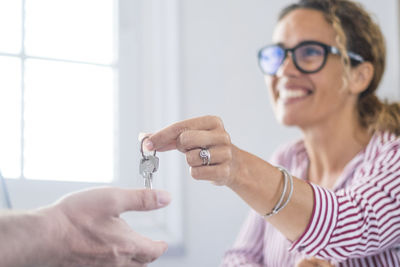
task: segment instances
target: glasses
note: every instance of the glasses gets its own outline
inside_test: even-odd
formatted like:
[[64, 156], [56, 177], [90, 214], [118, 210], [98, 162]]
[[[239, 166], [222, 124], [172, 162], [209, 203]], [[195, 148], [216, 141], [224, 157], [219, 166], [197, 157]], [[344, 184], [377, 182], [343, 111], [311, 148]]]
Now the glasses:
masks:
[[[315, 73], [323, 68], [327, 60], [329, 53], [337, 55], [341, 55], [338, 48], [315, 41], [304, 41], [292, 48], [285, 48], [280, 45], [271, 45], [261, 48], [258, 53], [258, 61], [260, 69], [264, 74], [275, 75], [279, 68], [286, 58], [289, 52], [291, 52], [293, 63], [299, 71], [303, 73]], [[363, 62], [364, 60], [361, 56], [355, 53], [348, 51], [347, 53], [353, 64], [357, 64]]]

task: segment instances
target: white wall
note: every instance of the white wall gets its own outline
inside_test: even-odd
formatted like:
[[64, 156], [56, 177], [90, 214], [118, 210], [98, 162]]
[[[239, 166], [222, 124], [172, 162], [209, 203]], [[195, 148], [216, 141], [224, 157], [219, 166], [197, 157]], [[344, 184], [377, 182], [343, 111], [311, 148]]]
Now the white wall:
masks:
[[[277, 14], [281, 7], [293, 1], [241, 0], [182, 0], [180, 14], [181, 28], [181, 63], [182, 119], [207, 114], [213, 114], [221, 116], [234, 143], [238, 146], [266, 159], [278, 144], [299, 134], [296, 130], [280, 127], [274, 120], [262, 76], [257, 68], [256, 55], [257, 49], [263, 45], [270, 42], [270, 38]], [[247, 206], [232, 192], [226, 188], [214, 186], [206, 182], [199, 182], [191, 179], [187, 167], [182, 172], [184, 195], [184, 255], [175, 256], [167, 254], [151, 265], [166, 267], [192, 267], [217, 266], [224, 252], [232, 243], [247, 212]], [[392, 99], [399, 99], [399, 55], [397, 51], [399, 47], [398, 32], [397, 0], [385, 0], [381, 1], [363, 0], [367, 8], [376, 14], [387, 39], [388, 53], [387, 73], [382, 84], [382, 95]]]

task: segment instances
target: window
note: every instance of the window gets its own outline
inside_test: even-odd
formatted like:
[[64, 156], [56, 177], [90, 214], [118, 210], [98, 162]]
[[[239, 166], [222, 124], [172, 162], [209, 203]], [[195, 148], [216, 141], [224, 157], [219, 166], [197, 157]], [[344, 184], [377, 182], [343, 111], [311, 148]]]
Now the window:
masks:
[[[87, 187], [106, 184], [129, 187], [143, 187], [142, 178], [138, 175], [139, 147], [137, 136], [140, 131], [151, 132], [179, 119], [179, 109], [177, 0], [142, 0], [138, 1], [98, 0], [79, 1], [75, 0], [5, 0], [0, 2], [0, 37], [6, 41], [0, 41], [0, 143], [0, 167], [7, 180], [13, 207], [24, 209], [47, 205], [67, 193]], [[174, 195], [174, 201], [168, 209], [148, 213], [128, 213], [123, 216], [136, 230], [151, 237], [168, 240], [172, 252], [182, 244], [180, 166], [183, 159], [178, 153], [157, 154], [160, 158], [160, 168], [155, 178], [155, 187], [166, 189]]]
[[[74, 0], [28, 0], [22, 1], [6, 0], [2, 2], [2, 18], [1, 35], [6, 42], [0, 49], [2, 56], [0, 68], [7, 78], [2, 82], [0, 125], [5, 129], [0, 135], [1, 148], [0, 155], [0, 165], [4, 176], [11, 178], [97, 182], [109, 182], [113, 180], [113, 160], [114, 142], [113, 137], [114, 91], [114, 61], [114, 0], [97, 1], [93, 0], [82, 1]], [[96, 6], [95, 13], [92, 6]]]

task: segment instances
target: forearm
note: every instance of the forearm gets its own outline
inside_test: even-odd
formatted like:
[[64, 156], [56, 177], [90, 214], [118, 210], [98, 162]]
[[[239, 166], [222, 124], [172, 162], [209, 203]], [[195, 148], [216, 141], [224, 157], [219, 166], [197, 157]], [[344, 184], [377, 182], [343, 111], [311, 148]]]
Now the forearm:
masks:
[[[53, 245], [53, 241], [57, 239], [57, 234], [52, 229], [46, 212], [43, 208], [43, 210], [24, 212], [19, 212], [7, 211], [0, 213], [0, 266], [9, 267], [30, 266], [55, 266], [57, 255], [56, 251], [57, 247]], [[50, 260], [56, 260], [53, 262]]]
[[[235, 192], [255, 210], [261, 214], [265, 214], [271, 211], [278, 200], [282, 190], [282, 173], [276, 168], [263, 160], [235, 147], [231, 142], [230, 136], [226, 132], [221, 119], [214, 116], [205, 116], [175, 123], [150, 136], [144, 144], [148, 150], [165, 151], [175, 149], [185, 153], [187, 162], [191, 168], [191, 174], [193, 178], [201, 180], [210, 180], [217, 184], [228, 186]], [[294, 179], [294, 190], [292, 199], [284, 209], [270, 218], [269, 221], [289, 239], [294, 240], [298, 238], [306, 228], [311, 217], [313, 209], [313, 191], [309, 184], [299, 179]], [[201, 150], [198, 148], [205, 148], [212, 156], [206, 157], [212, 166], [206, 166], [199, 154]]]
[[[235, 148], [234, 153], [237, 160], [234, 163], [237, 169], [236, 171], [237, 175], [231, 184], [227, 185], [256, 211], [260, 214], [265, 214], [271, 211], [281, 195], [283, 188], [283, 175], [276, 167], [261, 159], [245, 151]], [[294, 241], [300, 237], [308, 225], [313, 209], [313, 191], [309, 184], [297, 178], [293, 177], [293, 194], [290, 201], [287, 206], [278, 213], [268, 218], [269, 222], [290, 240]]]

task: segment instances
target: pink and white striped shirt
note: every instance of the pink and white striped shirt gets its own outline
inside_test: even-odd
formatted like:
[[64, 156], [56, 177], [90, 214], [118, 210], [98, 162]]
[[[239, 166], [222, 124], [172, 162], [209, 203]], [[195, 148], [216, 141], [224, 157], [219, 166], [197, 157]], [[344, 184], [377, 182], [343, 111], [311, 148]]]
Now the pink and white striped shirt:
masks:
[[[366, 148], [358, 154], [347, 164], [332, 191], [312, 184], [315, 202], [312, 217], [307, 228], [300, 238], [294, 242], [289, 241], [255, 212], [251, 211], [238, 236], [232, 248], [226, 252], [221, 266], [239, 266], [254, 267], [258, 266], [279, 267], [294, 266], [299, 259], [311, 256], [321, 257], [329, 260], [337, 266], [400, 266], [400, 139], [393, 134], [387, 133], [376, 133], [372, 138]], [[273, 155], [271, 163], [287, 168], [295, 176], [305, 180], [309, 162], [303, 141], [298, 141], [282, 148]]]

